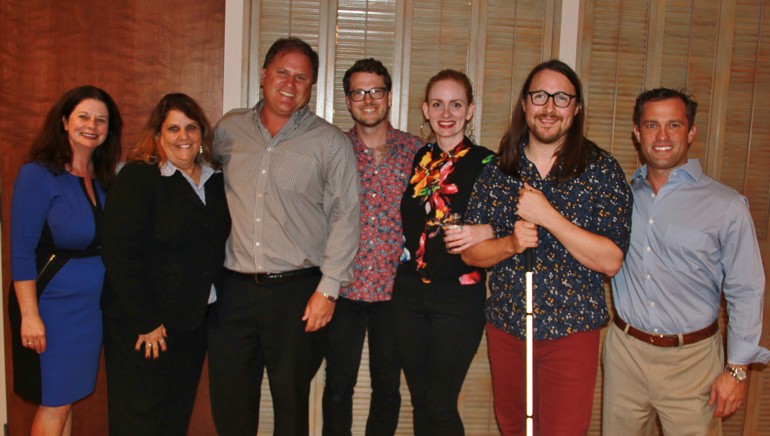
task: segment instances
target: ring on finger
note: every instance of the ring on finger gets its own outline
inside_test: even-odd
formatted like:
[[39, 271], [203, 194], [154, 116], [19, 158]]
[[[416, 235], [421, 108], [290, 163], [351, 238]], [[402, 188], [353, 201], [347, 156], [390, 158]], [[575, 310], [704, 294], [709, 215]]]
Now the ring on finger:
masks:
[[153, 344], [148, 342], [147, 344], [146, 342], [146, 347], [148, 348], [152, 348], [153, 346]]

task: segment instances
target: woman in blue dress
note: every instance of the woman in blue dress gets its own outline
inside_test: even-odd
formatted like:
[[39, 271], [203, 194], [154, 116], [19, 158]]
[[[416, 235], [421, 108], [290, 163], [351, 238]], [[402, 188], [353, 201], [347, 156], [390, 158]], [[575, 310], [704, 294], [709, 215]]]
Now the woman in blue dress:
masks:
[[14, 391], [25, 400], [39, 404], [32, 424], [31, 435], [69, 435], [72, 427], [72, 403], [90, 395], [95, 387], [102, 337], [102, 315], [99, 307], [105, 272], [100, 253], [100, 221], [107, 188], [114, 177], [116, 164], [120, 157], [122, 121], [116, 104], [106, 92], [93, 86], [83, 86], [65, 92], [48, 112], [40, 133], [33, 143], [26, 164], [22, 166], [15, 181], [11, 215], [11, 246], [12, 278], [15, 291], [10, 294], [9, 315], [11, 322], [14, 371]]

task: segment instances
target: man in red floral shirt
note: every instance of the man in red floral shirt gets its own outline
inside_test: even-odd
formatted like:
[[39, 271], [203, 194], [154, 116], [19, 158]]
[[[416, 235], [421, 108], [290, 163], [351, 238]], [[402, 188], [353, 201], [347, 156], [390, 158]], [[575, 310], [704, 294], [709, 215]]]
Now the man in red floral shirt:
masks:
[[394, 435], [398, 423], [400, 403], [400, 366], [398, 362], [394, 337], [391, 298], [393, 283], [403, 245], [402, 227], [399, 206], [400, 200], [407, 185], [415, 153], [424, 144], [418, 137], [392, 128], [388, 118], [392, 97], [392, 81], [387, 69], [380, 61], [371, 58], [358, 60], [345, 74], [343, 84], [347, 105], [355, 124], [348, 133], [356, 155], [361, 184], [361, 237], [354, 267], [355, 275], [352, 284], [341, 289], [334, 317], [329, 325], [329, 343], [326, 355], [326, 379], [323, 400], [323, 435], [351, 435], [352, 398], [360, 364], [365, 335], [368, 333], [370, 371], [372, 382], [371, 406], [366, 428], [366, 435]]

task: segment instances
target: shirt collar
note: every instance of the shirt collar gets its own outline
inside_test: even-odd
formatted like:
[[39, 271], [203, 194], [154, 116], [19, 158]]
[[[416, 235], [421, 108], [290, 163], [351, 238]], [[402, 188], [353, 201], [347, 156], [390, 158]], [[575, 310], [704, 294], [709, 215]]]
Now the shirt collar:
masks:
[[[704, 174], [698, 159], [688, 159], [687, 162], [671, 171], [669, 178], [670, 182], [672, 179], [685, 180], [692, 182], [697, 182]], [[633, 181], [646, 181], [648, 173], [648, 166], [646, 164], [635, 171], [631, 179]]]
[[[159, 168], [162, 177], [169, 177], [173, 176], [175, 172], [179, 171], [185, 178], [189, 178], [170, 161], [166, 160], [163, 165]], [[201, 173], [199, 186], [203, 186], [206, 182], [214, 173], [219, 172], [218, 170], [214, 170], [209, 164], [205, 162], [201, 162]]]
[[457, 144], [448, 152], [444, 152], [438, 144], [437, 141], [432, 143], [428, 144], [434, 157], [439, 157], [445, 155], [450, 158], [454, 158], [456, 154], [465, 148], [469, 147], [474, 144], [465, 135], [462, 140]]
[[[292, 115], [285, 125], [281, 129], [281, 131], [285, 130], [288, 126], [295, 127], [301, 124], [310, 113], [309, 104], [307, 104], [292, 114]], [[264, 128], [264, 126], [259, 116], [265, 104], [264, 99], [261, 99], [254, 107], [256, 122]]]
[[[351, 141], [354, 145], [357, 152], [364, 152], [368, 149], [363, 142], [358, 140], [356, 131], [355, 127], [351, 127], [348, 134]], [[385, 121], [388, 123], [388, 129], [386, 141], [386, 144], [389, 144], [393, 142], [393, 135], [395, 130], [392, 126], [389, 121]]]

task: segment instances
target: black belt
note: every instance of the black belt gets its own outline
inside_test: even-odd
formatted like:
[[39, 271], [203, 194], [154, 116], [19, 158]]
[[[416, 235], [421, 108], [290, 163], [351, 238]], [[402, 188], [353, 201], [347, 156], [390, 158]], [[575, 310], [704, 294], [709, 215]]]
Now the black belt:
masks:
[[233, 274], [253, 281], [258, 284], [269, 285], [290, 283], [311, 277], [322, 275], [319, 267], [312, 267], [278, 273], [243, 273], [227, 269], [227, 271]]

